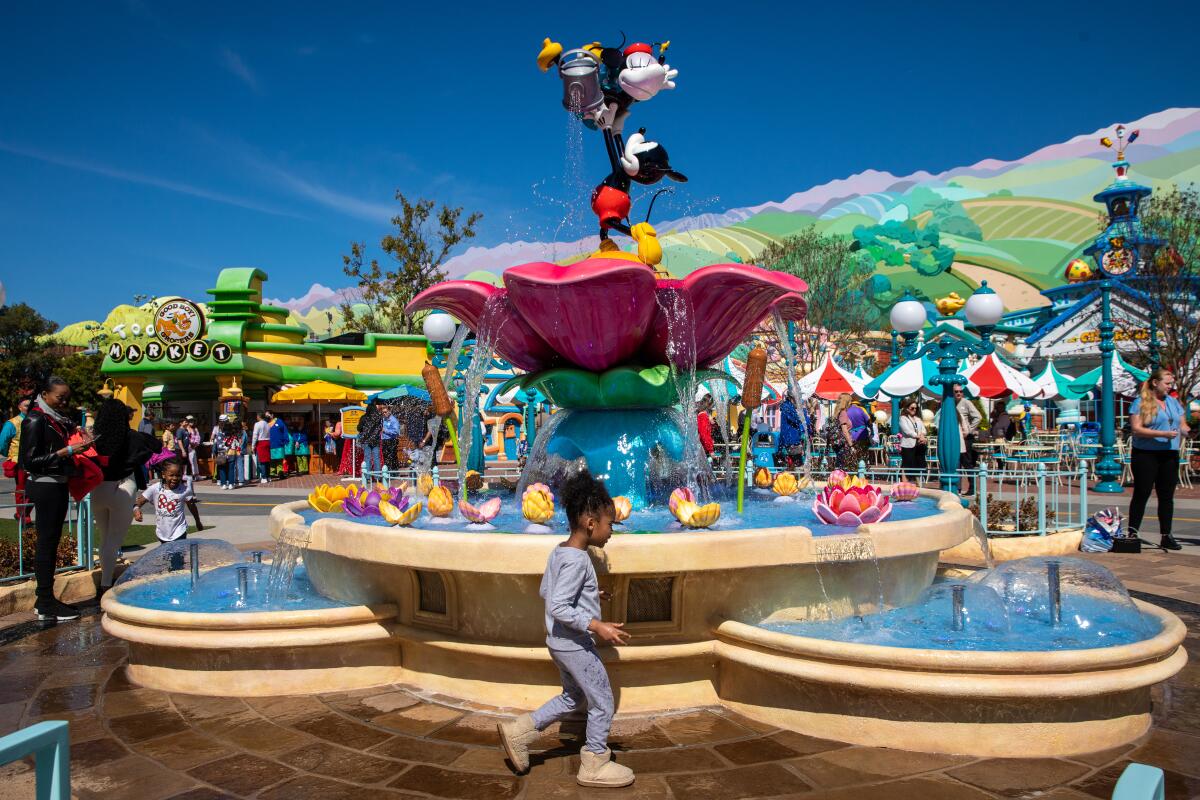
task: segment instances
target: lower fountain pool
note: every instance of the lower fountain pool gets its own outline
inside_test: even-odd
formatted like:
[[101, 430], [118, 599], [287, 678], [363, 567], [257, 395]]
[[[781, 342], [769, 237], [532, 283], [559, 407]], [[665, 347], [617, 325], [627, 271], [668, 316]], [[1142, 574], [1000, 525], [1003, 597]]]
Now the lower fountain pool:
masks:
[[[801, 525], [810, 530], [814, 537], [851, 534], [856, 528], [824, 524], [812, 511], [813, 494], [802, 493], [781, 501], [770, 492], [756, 491], [747, 498], [743, 514], [738, 515], [733, 501], [722, 501], [722, 517], [708, 530], [721, 531], [761, 529]], [[436, 518], [423, 511], [409, 527], [419, 529], [471, 533], [487, 532], [504, 533], [533, 533], [567, 535], [566, 513], [559, 507], [545, 527], [531, 528], [531, 524], [522, 516], [519, 497], [507, 492], [472, 495], [471, 502], [477, 505], [492, 497], [502, 497], [501, 511], [489, 526], [471, 526], [456, 509], [449, 517]], [[658, 506], [634, 511], [628, 519], [614, 527], [614, 534], [643, 534], [678, 533], [685, 530], [666, 507]], [[938, 514], [938, 501], [936, 497], [921, 496], [912, 501], [893, 503], [889, 522], [912, 520]], [[309, 508], [298, 512], [307, 526], [319, 519], [336, 518], [374, 526], [389, 526], [380, 516], [352, 517], [339, 513], [321, 513]], [[704, 529], [693, 532], [703, 535]]]
[[876, 614], [831, 620], [759, 623], [763, 629], [795, 636], [897, 648], [1006, 652], [1078, 650], [1119, 646], [1147, 640], [1161, 632], [1162, 623], [1141, 613], [1113, 574], [1100, 565], [1077, 558], [1027, 558], [977, 573], [965, 582], [939, 582], [925, 590], [915, 603]]
[[[340, 608], [350, 606], [323, 596], [313, 587], [302, 564], [296, 568], [289, 588], [279, 596], [268, 591], [270, 565], [265, 563], [227, 564], [204, 572], [193, 587], [188, 573], [171, 573], [160, 578], [141, 581], [120, 590], [121, 603], [148, 609], [194, 613], [284, 611]], [[246, 573], [246, 595], [240, 592], [239, 570]]]

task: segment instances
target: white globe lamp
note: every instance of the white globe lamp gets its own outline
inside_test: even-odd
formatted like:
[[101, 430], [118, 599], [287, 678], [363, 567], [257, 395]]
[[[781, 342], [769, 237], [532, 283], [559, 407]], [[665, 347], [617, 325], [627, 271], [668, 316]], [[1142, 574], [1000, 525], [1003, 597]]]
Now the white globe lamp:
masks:
[[926, 323], [927, 315], [924, 305], [906, 292], [905, 296], [892, 307], [889, 317], [892, 328], [900, 333], [913, 333], [922, 329]]
[[978, 327], [991, 327], [996, 325], [1002, 317], [1004, 312], [1003, 302], [999, 295], [983, 281], [979, 289], [967, 300], [964, 311], [968, 322], [972, 325]]
[[435, 311], [428, 314], [423, 321], [422, 328], [424, 335], [432, 344], [445, 344], [452, 339], [458, 325], [451, 316], [443, 312]]

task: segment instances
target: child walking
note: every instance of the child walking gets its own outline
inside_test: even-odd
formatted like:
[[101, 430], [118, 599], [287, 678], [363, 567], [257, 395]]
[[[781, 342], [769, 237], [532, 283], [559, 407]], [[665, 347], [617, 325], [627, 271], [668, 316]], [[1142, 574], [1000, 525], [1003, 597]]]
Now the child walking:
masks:
[[192, 478], [184, 476], [184, 468], [180, 461], [172, 459], [163, 463], [160, 469], [161, 481], [147, 487], [135, 500], [134, 518], [138, 523], [143, 521], [141, 507], [147, 503], [153, 503], [155, 511], [156, 535], [161, 543], [187, 538], [187, 524], [185, 508], [191, 512], [198, 532], [203, 530], [192, 488]]
[[552, 550], [538, 594], [545, 600], [546, 644], [561, 675], [563, 691], [532, 713], [497, 726], [504, 749], [519, 774], [529, 769], [529, 746], [545, 728], [583, 707], [587, 708], [586, 743], [580, 754], [581, 760], [577, 783], [592, 787], [624, 787], [635, 782], [632, 770], [613, 761], [607, 740], [615, 709], [611, 685], [592, 636], [610, 645], [624, 645], [630, 635], [622, 630], [623, 624], [603, 622], [600, 618], [601, 595], [596, 574], [587, 551], [589, 546], [602, 548], [610, 538], [616, 509], [605, 485], [585, 470], [568, 479], [561, 491], [571, 536]]

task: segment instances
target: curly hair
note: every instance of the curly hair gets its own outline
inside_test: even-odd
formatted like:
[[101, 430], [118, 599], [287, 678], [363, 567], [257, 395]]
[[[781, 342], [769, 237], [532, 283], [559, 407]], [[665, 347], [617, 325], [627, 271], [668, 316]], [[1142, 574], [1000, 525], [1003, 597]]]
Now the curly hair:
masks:
[[615, 513], [614, 503], [604, 483], [596, 478], [585, 468], [565, 480], [560, 490], [569, 525], [573, 530], [585, 514]]
[[109, 457], [110, 460], [122, 460], [128, 449], [128, 434], [130, 430], [129, 424], [132, 411], [126, 404], [114, 397], [101, 402], [96, 412], [94, 420], [94, 433], [96, 437], [95, 449], [100, 455]]

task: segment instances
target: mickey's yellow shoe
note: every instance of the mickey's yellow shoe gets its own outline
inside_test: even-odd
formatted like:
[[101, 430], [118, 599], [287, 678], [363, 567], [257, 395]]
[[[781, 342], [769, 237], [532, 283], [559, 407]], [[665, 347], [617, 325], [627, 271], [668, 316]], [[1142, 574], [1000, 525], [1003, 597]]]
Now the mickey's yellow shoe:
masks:
[[543, 42], [542, 48], [537, 57], [537, 63], [540, 70], [544, 72], [548, 71], [551, 65], [555, 63], [563, 51], [563, 47], [560, 43], [554, 42], [550, 38], [545, 38]]

